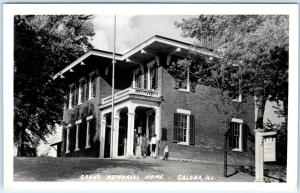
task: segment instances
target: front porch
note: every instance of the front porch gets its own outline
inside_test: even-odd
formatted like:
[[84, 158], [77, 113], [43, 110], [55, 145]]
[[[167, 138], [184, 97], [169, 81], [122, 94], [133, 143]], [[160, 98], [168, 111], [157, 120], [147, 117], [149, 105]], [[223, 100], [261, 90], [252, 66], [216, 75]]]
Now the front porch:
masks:
[[[112, 112], [111, 105], [111, 96], [102, 99], [102, 105], [100, 106], [101, 114], [100, 144], [100, 158], [115, 158], [132, 157], [135, 153], [135, 135], [140, 134], [145, 134], [147, 139], [149, 142], [153, 134], [156, 134], [159, 139], [161, 135], [160, 126], [161, 122], [160, 117], [160, 100], [158, 95], [152, 94], [156, 91], [133, 88], [129, 88], [115, 94], [114, 118], [113, 129], [111, 127]], [[138, 130], [138, 126], [143, 129]]]

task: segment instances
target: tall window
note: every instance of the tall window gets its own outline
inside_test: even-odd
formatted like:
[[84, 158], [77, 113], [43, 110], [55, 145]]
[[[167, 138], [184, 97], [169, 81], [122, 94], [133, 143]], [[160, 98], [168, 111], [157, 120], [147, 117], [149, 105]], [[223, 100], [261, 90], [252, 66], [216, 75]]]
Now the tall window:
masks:
[[79, 103], [83, 103], [85, 100], [85, 87], [84, 89], [85, 85], [85, 82], [83, 81], [81, 81], [79, 85]]
[[194, 135], [195, 130], [194, 125], [195, 127], [195, 122], [194, 124], [195, 119], [193, 115], [190, 114], [190, 111], [182, 110], [177, 110], [178, 113], [175, 113], [174, 116], [174, 141], [179, 142], [177, 143], [189, 145], [190, 144], [194, 144], [195, 138], [195, 133]]
[[136, 88], [151, 89], [156, 90], [158, 86], [158, 78], [157, 67], [154, 66], [155, 62], [154, 60], [150, 62], [149, 62], [145, 68], [144, 72], [144, 74], [140, 68], [136, 69], [136, 70], [133, 74], [133, 87]]
[[187, 135], [188, 123], [187, 121], [188, 115], [178, 114], [177, 119], [177, 140], [180, 142], [187, 142]]
[[189, 71], [189, 67], [185, 67], [187, 68], [184, 68], [184, 70], [181, 75], [180, 78], [177, 79], [178, 89], [185, 91], [190, 91], [190, 82]]
[[242, 151], [242, 127], [243, 123], [242, 120], [238, 119], [234, 119], [230, 124], [230, 128], [229, 132], [228, 141], [229, 148], [233, 150], [234, 151]]
[[92, 75], [90, 78], [90, 87], [91, 87], [90, 91], [91, 93], [90, 98], [92, 98], [96, 96], [96, 82], [95, 75]]
[[77, 103], [77, 90], [75, 85], [71, 87], [71, 98], [70, 96], [71, 101], [71, 105], [72, 107], [76, 105]]
[[139, 68], [135, 74], [134, 72], [134, 87], [137, 88], [142, 88], [142, 73], [140, 69]]
[[91, 115], [87, 117], [86, 120], [86, 141], [85, 148], [90, 148], [91, 146], [92, 139], [94, 134], [95, 123], [95, 119], [93, 115]]
[[151, 66], [153, 67], [149, 68], [150, 78], [149, 83], [150, 81], [150, 89], [155, 89], [153, 90], [157, 89], [157, 84], [158, 86], [157, 80], [158, 82], [157, 73], [157, 68], [155, 66]]
[[85, 97], [87, 101], [89, 98], [89, 84], [87, 81], [85, 84]]

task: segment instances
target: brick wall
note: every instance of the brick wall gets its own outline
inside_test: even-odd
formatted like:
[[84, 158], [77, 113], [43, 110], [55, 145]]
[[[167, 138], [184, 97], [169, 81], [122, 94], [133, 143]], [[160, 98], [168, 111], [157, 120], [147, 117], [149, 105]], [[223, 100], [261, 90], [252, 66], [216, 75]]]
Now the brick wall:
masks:
[[[159, 67], [162, 74], [160, 82], [162, 82], [163, 100], [161, 104], [161, 127], [167, 129], [167, 141], [162, 141], [161, 146], [161, 154], [166, 143], [168, 144], [170, 149], [170, 156], [189, 159], [195, 159], [217, 161], [223, 161], [223, 138], [224, 126], [222, 113], [218, 113], [218, 112], [214, 105], [214, 97], [211, 97], [210, 88], [202, 85], [197, 85], [195, 93], [180, 91], [175, 88], [175, 80], [164, 67]], [[229, 152], [229, 161], [239, 164], [240, 160], [245, 163], [246, 162], [251, 164], [254, 160], [253, 153], [254, 155], [254, 142], [253, 138], [254, 120], [254, 108], [253, 97], [248, 97], [245, 103], [241, 104], [242, 114], [239, 118], [244, 120], [244, 126], [250, 129], [244, 152]], [[195, 145], [180, 145], [174, 142], [173, 141], [173, 128], [174, 114], [177, 109], [181, 109], [190, 110], [195, 117]]]

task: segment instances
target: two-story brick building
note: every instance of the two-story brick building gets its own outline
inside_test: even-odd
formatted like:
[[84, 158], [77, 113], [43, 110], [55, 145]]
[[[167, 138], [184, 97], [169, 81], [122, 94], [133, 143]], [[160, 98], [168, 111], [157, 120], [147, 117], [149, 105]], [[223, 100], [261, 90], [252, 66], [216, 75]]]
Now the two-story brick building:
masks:
[[[220, 161], [223, 155], [223, 139], [224, 133], [220, 132], [220, 125], [223, 120], [223, 116], [217, 113], [210, 101], [215, 100], [206, 93], [212, 88], [195, 83], [187, 78], [180, 84], [168, 69], [170, 62], [175, 61], [179, 58], [185, 58], [192, 50], [211, 57], [217, 57], [212, 50], [201, 47], [196, 47], [186, 43], [159, 36], [154, 36], [124, 54], [116, 54], [115, 81], [114, 130], [111, 129], [111, 110], [112, 61], [113, 53], [99, 50], [91, 50], [55, 75], [55, 78], [62, 78], [68, 86], [68, 99], [65, 107], [64, 116], [65, 127], [63, 132], [62, 155], [67, 156], [88, 156], [104, 158], [114, 158], [122, 156], [126, 157], [134, 155], [134, 134], [139, 126], [148, 139], [155, 133], [161, 140], [161, 152], [166, 144], [169, 144], [171, 157]], [[232, 130], [229, 142], [232, 152], [238, 158], [243, 157], [252, 162], [254, 157], [253, 152], [254, 106], [253, 97], [247, 97], [247, 101], [240, 98], [235, 102], [239, 103], [243, 112], [237, 117], [232, 117], [230, 126]]]

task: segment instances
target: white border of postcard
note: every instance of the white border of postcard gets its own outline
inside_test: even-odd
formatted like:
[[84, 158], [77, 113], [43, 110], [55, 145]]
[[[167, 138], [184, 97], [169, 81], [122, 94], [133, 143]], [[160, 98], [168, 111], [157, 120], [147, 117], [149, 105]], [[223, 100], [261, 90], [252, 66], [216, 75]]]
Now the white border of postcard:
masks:
[[[4, 120], [4, 185], [5, 189], [23, 190], [39, 190], [43, 189], [48, 190], [114, 190], [118, 191], [131, 190], [144, 190], [146, 186], [148, 191], [162, 191], [166, 190], [181, 191], [227, 191], [294, 191], [297, 189], [298, 153], [297, 151], [298, 147], [298, 4], [195, 4], [4, 4], [3, 9], [3, 50], [4, 64], [3, 68]], [[212, 14], [280, 14], [289, 15], [290, 20], [289, 37], [289, 80], [288, 143], [287, 183], [268, 183], [248, 182], [246, 183], [234, 182], [234, 184], [226, 182], [211, 182], [207, 183], [195, 182], [128, 182], [45, 182], [14, 182], [13, 179], [13, 36], [14, 32], [13, 23], [13, 16], [17, 14], [68, 14], [123, 15], [189, 15]]]

